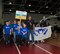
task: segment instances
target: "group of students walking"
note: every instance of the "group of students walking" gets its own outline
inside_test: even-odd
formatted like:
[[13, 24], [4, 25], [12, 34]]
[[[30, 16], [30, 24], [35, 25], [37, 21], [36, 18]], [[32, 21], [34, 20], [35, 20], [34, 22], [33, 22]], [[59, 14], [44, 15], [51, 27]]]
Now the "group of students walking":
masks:
[[6, 44], [10, 44], [10, 38], [13, 33], [13, 40], [17, 45], [21, 45], [23, 42], [26, 46], [27, 45], [30, 43], [30, 37], [29, 37], [31, 33], [32, 40], [32, 44], [34, 44], [34, 37], [33, 32], [34, 22], [31, 17], [30, 15], [28, 18], [28, 20], [26, 20], [26, 22], [19, 23], [21, 22], [19, 21], [14, 20], [12, 24], [13, 25], [10, 25], [10, 21], [6, 21], [5, 26], [4, 24], [3, 31], [4, 39]]

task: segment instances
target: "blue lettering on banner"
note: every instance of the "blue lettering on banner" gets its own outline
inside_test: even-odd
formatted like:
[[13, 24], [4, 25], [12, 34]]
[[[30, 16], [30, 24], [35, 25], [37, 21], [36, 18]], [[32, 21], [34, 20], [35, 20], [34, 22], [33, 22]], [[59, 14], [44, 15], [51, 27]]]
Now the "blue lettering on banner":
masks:
[[38, 36], [38, 34], [42, 34], [45, 35], [47, 33], [48, 29], [46, 28], [41, 28], [39, 29], [34, 31], [34, 35]]

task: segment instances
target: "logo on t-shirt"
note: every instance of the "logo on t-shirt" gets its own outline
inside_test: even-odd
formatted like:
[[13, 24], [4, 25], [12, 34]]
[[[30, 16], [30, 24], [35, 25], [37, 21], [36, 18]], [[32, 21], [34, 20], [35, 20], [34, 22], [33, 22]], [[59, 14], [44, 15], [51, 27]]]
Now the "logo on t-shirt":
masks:
[[9, 28], [11, 27], [6, 27], [6, 29]]
[[48, 30], [47, 28], [41, 28], [39, 29], [34, 31], [34, 35], [38, 36], [38, 34], [41, 34], [46, 35], [46, 34]]

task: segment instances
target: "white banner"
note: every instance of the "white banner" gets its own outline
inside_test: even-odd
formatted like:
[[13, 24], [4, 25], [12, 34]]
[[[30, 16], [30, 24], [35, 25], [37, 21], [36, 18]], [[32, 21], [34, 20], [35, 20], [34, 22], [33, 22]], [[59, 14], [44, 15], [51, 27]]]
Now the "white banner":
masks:
[[[40, 40], [46, 39], [50, 37], [51, 37], [52, 31], [51, 30], [51, 26], [47, 26], [49, 27], [35, 27], [34, 35], [34, 39], [35, 41]], [[31, 37], [30, 35], [30, 39], [31, 41]]]

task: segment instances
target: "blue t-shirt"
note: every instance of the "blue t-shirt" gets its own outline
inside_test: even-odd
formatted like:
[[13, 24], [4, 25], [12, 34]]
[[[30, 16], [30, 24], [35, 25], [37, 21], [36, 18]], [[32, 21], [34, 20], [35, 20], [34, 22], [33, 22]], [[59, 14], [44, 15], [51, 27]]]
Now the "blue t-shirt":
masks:
[[14, 32], [17, 31], [18, 24], [13, 24], [12, 27]]
[[[20, 35], [20, 30], [18, 30], [19, 25], [17, 24], [13, 24], [12, 29], [13, 27], [13, 31], [14, 31], [16, 35]], [[21, 25], [20, 24], [20, 26], [21, 26]]]
[[11, 26], [10, 25], [6, 25], [3, 27], [5, 34], [10, 34]]
[[13, 24], [12, 29], [13, 27], [13, 31], [14, 31], [17, 36], [18, 34], [18, 29], [19, 25], [17, 24]]
[[[27, 36], [28, 34], [28, 29], [26, 28], [21, 28], [20, 32], [22, 36]], [[24, 33], [26, 34], [23, 34]]]
[[22, 29], [22, 25], [21, 24], [17, 26], [21, 29], [18, 30], [18, 35], [21, 36], [21, 34], [20, 30]]

